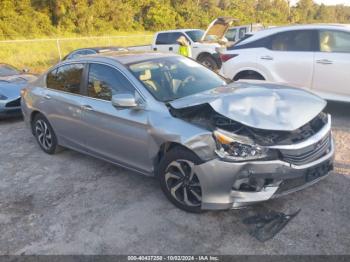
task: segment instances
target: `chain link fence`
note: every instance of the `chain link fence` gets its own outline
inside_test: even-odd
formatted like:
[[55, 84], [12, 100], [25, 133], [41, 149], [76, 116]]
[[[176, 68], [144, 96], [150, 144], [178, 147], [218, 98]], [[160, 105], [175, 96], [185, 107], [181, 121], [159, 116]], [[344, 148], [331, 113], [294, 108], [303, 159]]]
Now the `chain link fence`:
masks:
[[102, 46], [122, 46], [124, 47], [138, 45], [145, 45], [150, 44], [153, 38], [153, 35], [145, 34], [134, 34], [136, 35], [114, 36], [79, 37], [69, 38], [30, 39], [26, 40], [8, 40], [0, 41], [0, 63], [7, 63], [15, 66], [21, 69], [28, 68], [31, 72], [40, 73], [56, 63], [70, 52], [78, 48]]

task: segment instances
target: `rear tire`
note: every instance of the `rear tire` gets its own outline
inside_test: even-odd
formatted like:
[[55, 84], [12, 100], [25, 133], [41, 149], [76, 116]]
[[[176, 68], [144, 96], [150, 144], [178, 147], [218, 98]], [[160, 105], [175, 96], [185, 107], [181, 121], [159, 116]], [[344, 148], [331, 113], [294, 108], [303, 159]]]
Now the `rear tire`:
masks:
[[161, 189], [168, 199], [177, 207], [185, 211], [195, 213], [199, 213], [203, 212], [201, 208], [202, 191], [201, 190], [200, 182], [197, 176], [194, 172], [194, 166], [200, 163], [200, 159], [191, 151], [179, 147], [171, 150], [164, 155], [160, 162], [158, 170], [158, 175], [160, 182]]
[[37, 114], [34, 118], [32, 125], [33, 133], [39, 145], [44, 152], [48, 154], [54, 154], [58, 148], [57, 138], [48, 120], [41, 114]]
[[212, 56], [208, 55], [203, 55], [198, 58], [198, 62], [201, 63], [201, 64], [215, 72], [219, 70], [219, 68], [216, 61], [215, 60]]
[[260, 74], [254, 71], [245, 71], [238, 73], [234, 78], [234, 79], [232, 80], [237, 81], [241, 79], [252, 80], [265, 80], [265, 78]]

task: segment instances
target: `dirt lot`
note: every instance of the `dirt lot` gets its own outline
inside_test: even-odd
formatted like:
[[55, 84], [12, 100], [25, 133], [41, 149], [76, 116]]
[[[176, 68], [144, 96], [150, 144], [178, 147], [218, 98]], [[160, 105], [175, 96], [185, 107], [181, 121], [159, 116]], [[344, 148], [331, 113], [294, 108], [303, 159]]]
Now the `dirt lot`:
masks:
[[[333, 114], [333, 123], [337, 149], [336, 156], [336, 168], [332, 175], [314, 186], [303, 191], [247, 209], [205, 213], [200, 215], [186, 213], [176, 208], [165, 199], [155, 179], [142, 176], [93, 158], [68, 150], [52, 156], [41, 151], [29, 131], [21, 120], [7, 120], [0, 123], [0, 254], [180, 254], [189, 253], [202, 254], [206, 253], [223, 254], [350, 254], [350, 105], [338, 104], [329, 104], [328, 110]], [[284, 212], [291, 212], [300, 208], [301, 212], [278, 234], [272, 240], [262, 243], [250, 236], [241, 220], [248, 215], [260, 212], [267, 208]]]

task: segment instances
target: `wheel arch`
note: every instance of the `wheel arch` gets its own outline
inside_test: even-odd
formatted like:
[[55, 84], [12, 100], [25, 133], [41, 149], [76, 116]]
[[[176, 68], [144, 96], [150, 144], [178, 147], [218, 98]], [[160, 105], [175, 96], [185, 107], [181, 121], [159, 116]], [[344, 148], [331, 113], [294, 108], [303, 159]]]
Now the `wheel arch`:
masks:
[[253, 68], [245, 68], [240, 70], [233, 76], [233, 80], [236, 81], [240, 78], [238, 77], [247, 74], [257, 75], [258, 77], [263, 78], [260, 80], [268, 80], [268, 79], [265, 73], [260, 70]]
[[39, 112], [41, 111], [35, 110], [32, 112], [31, 111], [30, 118], [30, 123], [29, 121], [31, 129], [33, 136], [34, 134], [33, 122], [36, 116], [43, 113]]
[[168, 141], [161, 144], [157, 153], [155, 157], [154, 158], [153, 162], [155, 174], [157, 177], [158, 173], [158, 167], [161, 160], [165, 154], [171, 150], [176, 148], [180, 148], [189, 152], [193, 154], [197, 157], [198, 163], [200, 163], [204, 162], [198, 155], [195, 151], [188, 147], [180, 143], [172, 141]]

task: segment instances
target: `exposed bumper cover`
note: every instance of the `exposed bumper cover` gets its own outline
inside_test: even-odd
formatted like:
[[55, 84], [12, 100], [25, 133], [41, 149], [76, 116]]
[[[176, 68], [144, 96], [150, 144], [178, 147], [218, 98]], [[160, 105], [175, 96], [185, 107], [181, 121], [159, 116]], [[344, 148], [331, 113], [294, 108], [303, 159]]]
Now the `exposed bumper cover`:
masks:
[[[227, 162], [217, 159], [212, 160], [197, 166], [195, 171], [200, 181], [202, 189], [202, 209], [224, 209], [235, 208], [266, 200], [297, 191], [314, 184], [328, 175], [329, 171], [333, 168], [334, 148], [334, 144], [332, 139], [328, 153], [315, 161], [302, 165], [297, 166], [280, 160], [245, 162], [241, 163]], [[236, 180], [247, 179], [263, 179], [271, 182], [263, 187], [257, 192], [233, 190], [233, 186]]]

